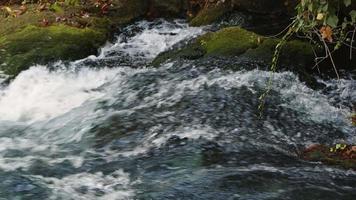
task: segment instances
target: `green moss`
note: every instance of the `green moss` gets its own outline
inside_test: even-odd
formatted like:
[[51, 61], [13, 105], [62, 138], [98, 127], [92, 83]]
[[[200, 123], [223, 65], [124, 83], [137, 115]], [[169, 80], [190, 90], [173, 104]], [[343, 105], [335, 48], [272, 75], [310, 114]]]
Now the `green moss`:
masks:
[[[307, 42], [302, 41], [298, 40], [293, 40], [287, 42], [283, 47], [281, 51], [280, 58], [280, 63], [289, 64], [293, 64], [297, 63], [300, 65], [305, 65], [312, 61], [313, 55], [313, 46]], [[276, 46], [280, 41], [279, 39], [264, 38], [261, 43], [258, 47], [253, 49], [249, 49], [244, 55], [255, 59], [260, 59], [269, 63], [271, 62]]]
[[254, 33], [248, 31], [244, 29], [237, 27], [231, 28], [226, 28], [212, 34], [208, 34], [203, 36], [199, 39], [201, 44], [206, 51], [208, 55], [221, 55], [226, 56], [235, 55], [239, 55], [245, 52], [249, 49], [258, 47], [259, 41], [260, 36]]
[[230, 11], [230, 8], [222, 4], [218, 6], [209, 7], [202, 10], [198, 13], [198, 15], [191, 20], [190, 25], [195, 26], [199, 26], [208, 25], [213, 23], [217, 21], [225, 14]]
[[1, 58], [0, 63], [2, 64], [0, 68], [2, 70], [7, 74], [12, 75], [16, 75], [33, 64], [44, 64], [52, 61], [61, 60], [73, 60], [85, 57], [88, 55], [96, 53], [98, 47], [105, 42], [106, 38], [105, 32], [88, 28], [82, 29], [71, 27], [64, 25], [58, 25], [47, 27], [40, 27], [29, 25], [22, 30], [14, 33], [10, 35], [4, 36], [0, 39], [0, 56]]
[[191, 44], [180, 49], [176, 49], [164, 52], [159, 55], [155, 58], [151, 64], [156, 67], [165, 62], [168, 60], [173, 60], [181, 58], [190, 60], [197, 59], [205, 55], [206, 53], [205, 49], [202, 47], [198, 41], [196, 41], [192, 43]]
[[[168, 59], [174, 59], [180, 57], [191, 59], [195, 59], [204, 56], [240, 56], [262, 61], [266, 62], [267, 64], [271, 62], [276, 46], [281, 40], [277, 39], [267, 38], [246, 30], [239, 27], [228, 27], [215, 32], [206, 34], [197, 38], [195, 41], [180, 49], [166, 52], [157, 57], [156, 64], [163, 62]], [[314, 56], [312, 48], [312, 45], [306, 42], [297, 40], [293, 40], [286, 43], [282, 49], [279, 62], [285, 65], [290, 64], [307, 65], [313, 61]]]
[[[29, 10], [28, 12], [15, 18], [13, 17], [1, 17], [0, 15], [0, 22], [1, 26], [0, 31], [0, 36], [4, 36], [5, 35], [10, 34], [29, 25], [37, 25], [44, 19], [51, 20], [49, 21], [54, 21], [55, 17], [54, 13], [46, 11], [42, 12], [37, 12], [33, 10]], [[32, 9], [31, 7], [28, 9]]]
[[[182, 48], [168, 51], [161, 54], [153, 61], [153, 65], [157, 66], [165, 61], [179, 58], [188, 59], [197, 59], [206, 56], [214, 56], [225, 57], [238, 56], [245, 59], [265, 63], [265, 69], [269, 69], [276, 46], [280, 41], [279, 39], [267, 38], [246, 30], [239, 27], [229, 27], [213, 33], [208, 33], [197, 38], [195, 42], [193, 42]], [[278, 70], [286, 70], [295, 72], [301, 81], [305, 83], [312, 88], [318, 88], [319, 84], [312, 75], [312, 68], [314, 60], [313, 46], [307, 42], [297, 40], [293, 40], [286, 43], [282, 49], [278, 62]], [[236, 69], [236, 66], [231, 66], [231, 70]]]
[[[23, 14], [17, 17], [10, 17], [0, 16], [0, 70], [5, 72], [6, 74], [15, 76], [23, 70], [34, 64], [44, 64], [58, 60], [73, 60], [83, 58], [89, 55], [97, 53], [97, 49], [109, 38], [111, 32], [114, 28], [128, 23], [142, 16], [144, 16], [148, 8], [146, 0], [132, 0], [128, 1], [114, 0], [114, 6], [110, 8], [110, 12], [104, 16], [100, 13], [100, 8], [95, 7], [91, 4], [72, 6], [61, 5], [54, 4], [51, 9], [39, 12], [36, 4], [27, 4], [28, 10]], [[58, 15], [70, 19], [59, 24], [55, 22]], [[39, 27], [44, 18], [52, 25], [48, 27]], [[78, 15], [82, 11], [89, 12], [89, 17], [83, 18]], [[14, 10], [18, 9], [19, 5], [14, 5], [10, 8]]]

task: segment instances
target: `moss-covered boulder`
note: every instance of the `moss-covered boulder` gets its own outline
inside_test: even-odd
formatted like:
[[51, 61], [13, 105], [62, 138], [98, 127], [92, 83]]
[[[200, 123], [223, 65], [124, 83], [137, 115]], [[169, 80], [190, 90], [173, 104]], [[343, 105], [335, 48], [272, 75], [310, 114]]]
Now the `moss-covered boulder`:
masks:
[[[245, 57], [266, 62], [266, 64], [270, 64], [276, 47], [280, 40], [279, 39], [267, 38], [239, 27], [228, 27], [215, 32], [211, 32], [199, 37], [187, 45], [181, 48], [168, 51], [161, 54], [153, 61], [156, 65], [168, 59], [182, 57], [188, 59], [194, 59], [206, 56], [214, 56], [227, 57], [236, 56]], [[302, 65], [306, 65], [313, 61], [313, 52], [312, 47], [309, 43], [297, 40], [293, 40], [286, 43], [282, 50], [280, 58], [280, 62], [285, 64]]]
[[318, 144], [314, 144], [304, 150], [301, 155], [302, 159], [310, 161], [321, 162], [327, 165], [331, 165], [341, 167], [347, 169], [351, 169], [356, 170], [356, 146], [344, 144], [337, 144], [333, 146], [322, 145]]
[[252, 32], [246, 30], [239, 27], [233, 27], [231, 28], [226, 28], [221, 30], [214, 33], [209, 33], [199, 38], [200, 45], [206, 50], [206, 55], [230, 56], [239, 55], [243, 54], [248, 50], [257, 48], [262, 38], [258, 35]]
[[[37, 4], [26, 4], [26, 11], [15, 17], [11, 15], [0, 15], [0, 70], [8, 75], [15, 76], [22, 71], [35, 64], [46, 64], [49, 62], [60, 60], [76, 60], [97, 53], [97, 49], [109, 39], [116, 27], [127, 24], [145, 15], [148, 9], [147, 0], [113, 0], [113, 6], [109, 8], [109, 12], [105, 14], [97, 7], [92, 3], [74, 5], [58, 4], [49, 4], [41, 10]], [[14, 13], [20, 9], [20, 5], [10, 5], [9, 9]]]
[[81, 58], [91, 54], [96, 54], [98, 49], [107, 39], [105, 31], [96, 30], [89, 28], [77, 28], [64, 25], [55, 25], [47, 27], [40, 27], [32, 25], [28, 25], [23, 29], [11, 34], [4, 36], [0, 38], [0, 62], [1, 64], [0, 69], [6, 73], [6, 74], [15, 76], [23, 70], [34, 64], [45, 64], [52, 61], [63, 60], [73, 60]]
[[[236, 57], [258, 63], [262, 68], [264, 65], [264, 69], [269, 69], [274, 53], [276, 45], [280, 42], [280, 39], [271, 38], [267, 38], [239, 27], [228, 27], [215, 32], [208, 33], [199, 37], [185, 46], [162, 53], [153, 61], [152, 65], [157, 66], [168, 60], [183, 59], [197, 59], [205, 57], [225, 57], [227, 58]], [[288, 41], [283, 47], [278, 62], [278, 69], [292, 71], [298, 74], [301, 81], [305, 82], [310, 86], [314, 88], [318, 86], [316, 81], [312, 74], [312, 68], [314, 64], [314, 59], [313, 46], [307, 42], [296, 40]], [[235, 66], [233, 70], [237, 69]]]

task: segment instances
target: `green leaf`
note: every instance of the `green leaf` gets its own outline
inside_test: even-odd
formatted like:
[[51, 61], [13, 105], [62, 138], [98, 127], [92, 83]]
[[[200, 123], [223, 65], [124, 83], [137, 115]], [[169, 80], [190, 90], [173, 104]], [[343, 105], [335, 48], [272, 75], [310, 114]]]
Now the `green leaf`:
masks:
[[328, 9], [328, 4], [326, 4], [321, 7], [321, 11], [326, 12]]
[[336, 15], [331, 15], [327, 18], [326, 23], [333, 28], [337, 27], [339, 19], [338, 18]]
[[356, 11], [354, 10], [353, 9], [350, 13], [351, 19], [353, 23], [356, 23]]
[[57, 3], [55, 3], [50, 6], [50, 10], [53, 10], [54, 12], [62, 14], [64, 11], [62, 7]]
[[347, 8], [350, 4], [351, 6], [351, 0], [344, 0], [344, 3]]

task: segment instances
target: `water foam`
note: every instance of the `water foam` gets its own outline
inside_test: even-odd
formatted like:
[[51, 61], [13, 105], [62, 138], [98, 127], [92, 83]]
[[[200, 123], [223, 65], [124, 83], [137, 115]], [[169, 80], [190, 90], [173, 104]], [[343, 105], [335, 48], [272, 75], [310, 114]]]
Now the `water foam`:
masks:
[[[77, 72], [69, 70], [59, 70], [52, 72], [44, 66], [36, 66], [19, 74], [16, 78], [7, 88], [0, 90], [0, 120], [33, 122], [47, 120], [51, 119], [67, 112], [83, 104], [84, 102], [102, 97], [105, 93], [97, 89], [102, 85], [111, 81], [117, 74], [118, 69], [103, 69], [99, 70], [89, 69], [84, 67]], [[152, 22], [142, 21], [128, 27], [126, 31], [132, 32], [131, 28], [142, 30], [134, 36], [119, 35], [116, 44], [110, 44], [102, 48], [100, 56], [90, 56], [85, 59], [71, 63], [72, 67], [76, 69], [76, 65], [86, 60], [101, 59], [107, 58], [109, 53], [116, 52], [123, 52], [135, 59], [143, 58], [146, 59], [152, 59], [161, 52], [169, 48], [178, 42], [191, 38], [203, 33], [203, 28], [191, 27], [182, 21], [178, 20], [173, 22], [161, 21]], [[60, 68], [62, 64], [55, 64]]]
[[47, 177], [37, 176], [33, 176], [33, 179], [38, 179], [46, 183], [46, 186], [52, 190], [52, 193], [49, 199], [62, 199], [89, 200], [109, 200], [124, 200], [133, 199], [134, 191], [131, 187], [133, 183], [130, 180], [129, 174], [124, 172], [123, 170], [119, 169], [110, 174], [104, 175], [101, 171], [93, 174], [89, 173], [81, 173], [67, 176], [60, 179], [58, 178]]
[[189, 27], [184, 21], [178, 20], [173, 21], [175, 22], [162, 21], [154, 22], [142, 21], [128, 27], [123, 32], [132, 32], [132, 29], [137, 29], [141, 30], [139, 34], [129, 38], [124, 34], [119, 35], [115, 44], [109, 44], [101, 49], [101, 54], [97, 57], [101, 59], [108, 58], [109, 54], [115, 52], [123, 52], [136, 59], [140, 58], [149, 60], [154, 58], [160, 53], [168, 49], [180, 41], [190, 39], [195, 37], [204, 33], [204, 29], [201, 27]]
[[15, 80], [4, 90], [0, 91], [0, 120], [19, 121], [30, 121], [28, 122], [39, 121], [49, 119], [67, 112], [79, 106], [86, 101], [92, 99], [96, 99], [104, 95], [98, 88], [115, 77], [115, 69], [96, 70], [82, 69], [79, 73], [60, 70], [55, 72], [51, 72], [43, 66], [36, 66], [38, 67], [33, 67], [17, 76]]

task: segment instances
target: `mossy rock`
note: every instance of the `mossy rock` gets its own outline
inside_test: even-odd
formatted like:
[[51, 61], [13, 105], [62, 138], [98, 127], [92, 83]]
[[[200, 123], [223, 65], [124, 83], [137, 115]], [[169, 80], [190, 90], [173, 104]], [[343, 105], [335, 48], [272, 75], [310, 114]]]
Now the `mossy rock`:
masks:
[[[189, 60], [202, 58], [203, 57], [238, 57], [245, 60], [250, 60], [263, 65], [267, 71], [269, 70], [276, 46], [280, 41], [281, 39], [267, 38], [239, 27], [228, 27], [215, 32], [208, 33], [199, 37], [194, 41], [183, 47], [165, 52], [156, 57], [152, 64], [158, 66], [168, 60], [174, 60], [180, 58]], [[298, 40], [293, 40], [285, 43], [281, 51], [278, 61], [278, 70], [286, 70], [295, 72], [298, 76], [300, 80], [304, 82], [309, 86], [313, 88], [318, 88], [319, 85], [313, 75], [312, 67], [314, 62], [313, 46], [307, 42]], [[232, 70], [237, 68], [233, 67]]]
[[192, 41], [188, 45], [181, 48], [169, 50], [160, 54], [153, 60], [151, 64], [155, 67], [159, 67], [162, 63], [166, 62], [169, 60], [174, 60], [182, 58], [183, 59], [192, 60], [197, 59], [202, 57], [206, 54], [206, 50], [202, 47], [199, 41]]
[[356, 146], [343, 144], [338, 144], [331, 146], [316, 144], [314, 144], [307, 148], [302, 152], [301, 158], [305, 160], [317, 162], [322, 162], [323, 164], [336, 166], [347, 169], [351, 169], [356, 170]]
[[[114, 28], [131, 22], [139, 17], [144, 15], [147, 10], [147, 6], [143, 5], [144, 0], [132, 0], [128, 1], [114, 0], [114, 5], [111, 9], [109, 15], [102, 15], [99, 8], [91, 8], [94, 4], [89, 4], [74, 6], [60, 6], [60, 14], [52, 8], [39, 12], [37, 4], [26, 4], [27, 11], [21, 15], [15, 17], [7, 16], [0, 16], [0, 23], [2, 27], [0, 29], [0, 70], [8, 75], [15, 76], [22, 71], [35, 64], [46, 64], [49, 62], [60, 60], [74, 60], [83, 58], [96, 53], [98, 48], [111, 38]], [[60, 23], [55, 22], [57, 16], [68, 19]], [[45, 18], [48, 21], [49, 27], [40, 27]], [[90, 16], [84, 18], [80, 16], [80, 12], [88, 12]], [[12, 5], [10, 9], [14, 10], [18, 9], [19, 5]]]
[[[270, 64], [275, 50], [276, 45], [281, 41], [278, 39], [267, 38], [239, 27], [228, 27], [215, 32], [208, 33], [197, 38], [196, 40], [181, 48], [169, 51], [159, 55], [155, 60], [154, 63], [158, 64], [163, 62], [168, 59], [172, 59], [180, 57], [195, 59], [205, 56], [214, 56], [225, 57], [238, 56], [245, 57], [266, 62], [266, 64]], [[293, 40], [286, 43], [282, 50], [281, 56], [280, 57], [281, 63], [286, 63], [304, 65], [308, 64], [309, 62], [313, 60], [313, 56], [312, 45], [306, 42], [297, 40]]]
[[136, 19], [140, 18], [146, 15], [146, 14], [148, 10], [148, 1], [146, 0], [113, 0], [113, 7], [111, 7], [107, 16], [113, 24], [113, 26], [117, 26], [129, 23]]
[[214, 33], [208, 33], [199, 37], [193, 41], [190, 42], [186, 45], [180, 48], [167, 51], [162, 53], [152, 62], [155, 67], [167, 60], [173, 60], [178, 58], [189, 59], [189, 60], [196, 59], [206, 56], [233, 56], [242, 54], [251, 48], [255, 48], [258, 46], [259, 36], [242, 28], [236, 27], [234, 28], [226, 28]]
[[234, 27], [230, 28], [226, 28], [214, 33], [207, 34], [199, 38], [200, 43], [206, 51], [206, 55], [229, 56], [240, 55], [247, 51], [247, 50], [257, 48], [259, 44], [261, 37], [254, 33], [246, 30], [239, 27]]
[[32, 25], [29, 25], [21, 30], [12, 34], [4, 36], [0, 38], [0, 61], [1, 65], [0, 68], [6, 74], [15, 76], [22, 71], [35, 64], [45, 64], [49, 62], [60, 60], [73, 60], [82, 58], [92, 54], [96, 54], [98, 48], [107, 40], [107, 35], [105, 31], [88, 28], [81, 29], [64, 25], [55, 25], [48, 27], [40, 27]]
[[215, 6], [207, 7], [203, 9], [190, 21], [190, 25], [193, 26], [202, 26], [211, 24], [218, 21], [218, 20], [231, 10], [231, 7], [228, 6], [224, 4], [222, 4]]

